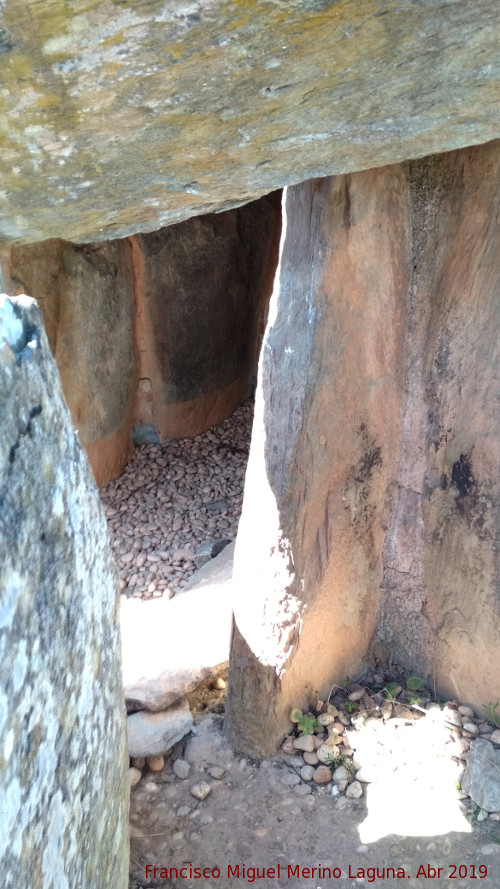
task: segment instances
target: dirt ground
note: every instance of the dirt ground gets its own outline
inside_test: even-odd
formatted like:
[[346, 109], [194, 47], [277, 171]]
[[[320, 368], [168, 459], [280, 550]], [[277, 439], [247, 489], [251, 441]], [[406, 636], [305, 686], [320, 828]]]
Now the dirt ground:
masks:
[[[130, 889], [142, 887], [171, 887], [175, 889], [238, 889], [254, 885], [263, 889], [353, 889], [360, 886], [393, 887], [484, 887], [500, 888], [500, 822], [490, 816], [478, 824], [467, 810], [467, 801], [459, 802], [455, 788], [446, 806], [443, 801], [443, 785], [438, 782], [445, 766], [436, 747], [414, 754], [408, 774], [401, 768], [387, 784], [365, 785], [362, 799], [332, 798], [331, 785], [321, 787], [296, 780], [301, 766], [297, 757], [280, 754], [259, 762], [232, 751], [223, 732], [223, 711], [225, 692], [208, 691], [208, 684], [191, 698], [196, 731], [174, 747], [159, 774], [145, 769], [141, 782], [131, 790], [131, 856]], [[176, 759], [190, 762], [189, 777], [179, 779], [172, 766]], [[202, 783], [211, 786], [207, 797], [199, 801], [191, 791]]]

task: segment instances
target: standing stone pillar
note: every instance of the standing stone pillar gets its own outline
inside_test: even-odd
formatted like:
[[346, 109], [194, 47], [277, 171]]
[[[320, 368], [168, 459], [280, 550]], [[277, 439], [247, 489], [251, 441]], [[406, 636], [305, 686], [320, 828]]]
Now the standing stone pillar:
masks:
[[500, 143], [496, 142], [394, 166], [307, 183], [289, 190], [279, 273], [261, 359], [256, 415], [235, 564], [236, 596], [228, 701], [228, 733], [239, 747], [256, 752], [272, 751], [287, 728], [290, 709], [328, 692], [330, 684], [361, 673], [364, 655], [407, 674], [417, 673], [441, 694], [459, 698], [477, 707], [497, 700], [500, 665], [500, 267]]
[[405, 170], [401, 166], [308, 182], [288, 190], [279, 269], [261, 358], [254, 425], [242, 514], [235, 554], [236, 597], [226, 727], [236, 746], [261, 754], [274, 750], [289, 722], [289, 710], [328, 692], [332, 682], [358, 673], [375, 627], [382, 573], [382, 548], [398, 464], [403, 386], [403, 338], [407, 288], [408, 222]]
[[117, 615], [117, 585], [108, 543], [105, 521], [87, 460], [75, 436], [37, 305], [26, 297], [11, 298], [0, 296], [0, 769], [0, 885], [5, 889], [125, 889], [127, 884], [128, 792], [126, 773], [125, 721]]
[[385, 542], [383, 589], [376, 637], [377, 649], [404, 670], [424, 677], [443, 696], [456, 697], [479, 708], [499, 698], [500, 652], [500, 141], [414, 161], [408, 165], [409, 212], [412, 231], [408, 315], [406, 327], [404, 416], [397, 482], [397, 494]]

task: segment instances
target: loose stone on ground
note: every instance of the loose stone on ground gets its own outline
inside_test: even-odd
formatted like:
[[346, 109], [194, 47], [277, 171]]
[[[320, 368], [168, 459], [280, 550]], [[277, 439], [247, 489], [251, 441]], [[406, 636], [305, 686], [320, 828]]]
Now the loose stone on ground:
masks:
[[221, 424], [194, 438], [167, 442], [161, 445], [140, 445], [121, 476], [100, 490], [123, 595], [142, 598], [171, 597], [180, 591], [197, 568], [216, 556], [236, 535], [241, 508], [253, 413], [253, 402], [246, 402]]

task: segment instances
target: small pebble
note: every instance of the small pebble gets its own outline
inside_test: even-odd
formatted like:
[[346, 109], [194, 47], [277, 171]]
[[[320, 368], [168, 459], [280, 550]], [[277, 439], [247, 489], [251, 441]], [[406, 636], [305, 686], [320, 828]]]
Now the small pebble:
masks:
[[190, 770], [190, 764], [186, 760], [179, 758], [174, 761], [173, 766], [173, 770], [176, 776], [181, 779], [185, 779], [189, 776]]
[[225, 680], [221, 677], [219, 677], [214, 680], [213, 684], [213, 688], [215, 689], [222, 690], [226, 688], [227, 684]]
[[154, 794], [158, 793], [160, 788], [159, 787], [154, 781], [148, 781], [144, 786], [145, 790], [149, 792]]
[[293, 755], [295, 751], [294, 743], [292, 738], [288, 737], [284, 739], [282, 744], [281, 749], [285, 754], [289, 755]]
[[196, 798], [201, 801], [205, 799], [210, 794], [211, 790], [211, 785], [206, 782], [201, 782], [191, 787], [191, 794]]
[[325, 744], [317, 749], [316, 754], [319, 761], [324, 764], [327, 765], [331, 764], [334, 757], [338, 755], [339, 752], [337, 747]]
[[317, 765], [319, 761], [317, 756], [315, 752], [309, 752], [305, 751], [303, 755], [304, 762], [308, 765], [313, 766]]
[[164, 759], [163, 755], [157, 755], [151, 756], [146, 758], [146, 762], [150, 770], [155, 772], [159, 772], [163, 770], [164, 766]]
[[489, 739], [492, 742], [496, 744], [500, 744], [500, 729], [495, 729], [495, 730], [491, 732]]
[[362, 786], [360, 782], [355, 780], [350, 784], [346, 787], [345, 795], [347, 799], [358, 799], [362, 797], [363, 793]]
[[[325, 765], [319, 765], [314, 771], [313, 775], [313, 779], [316, 784], [325, 784], [332, 780], [332, 773], [330, 769]], [[306, 765], [304, 768], [308, 768]]]
[[140, 769], [133, 766], [129, 768], [129, 787], [133, 787], [138, 784], [142, 777], [142, 773]]
[[176, 816], [179, 817], [183, 817], [188, 816], [191, 811], [190, 807], [186, 805], [181, 805], [176, 811]]
[[305, 781], [309, 781], [313, 780], [314, 775], [315, 771], [314, 767], [311, 765], [305, 765], [300, 769], [300, 774], [301, 778]]
[[315, 744], [314, 746], [313, 736], [309, 734], [305, 734], [298, 737], [294, 739], [293, 743], [294, 749], [309, 752], [313, 752]]
[[470, 707], [466, 705], [459, 705], [458, 707], [458, 711], [462, 716], [467, 717], [472, 717], [472, 719], [475, 715], [474, 710]]
[[134, 757], [132, 758], [131, 759], [131, 765], [136, 767], [136, 768], [140, 769], [144, 768], [146, 761], [144, 757]]
[[365, 689], [358, 686], [351, 691], [348, 696], [348, 699], [353, 702], [358, 702], [364, 697], [365, 693]]
[[225, 775], [226, 769], [218, 766], [214, 766], [208, 769], [208, 773], [213, 779], [219, 780]]

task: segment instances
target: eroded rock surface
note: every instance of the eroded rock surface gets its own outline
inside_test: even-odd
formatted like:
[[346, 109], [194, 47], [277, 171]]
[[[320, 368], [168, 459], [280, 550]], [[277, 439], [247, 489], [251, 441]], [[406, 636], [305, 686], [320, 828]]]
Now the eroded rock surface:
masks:
[[373, 657], [430, 679], [442, 693], [479, 706], [498, 697], [500, 612], [498, 547], [500, 435], [499, 402], [500, 265], [498, 261], [500, 156], [498, 142], [404, 164], [306, 183], [289, 190], [278, 280], [264, 342], [243, 508], [235, 555], [235, 626], [229, 672], [228, 723], [232, 739], [248, 751], [270, 751], [284, 730], [290, 710], [318, 690], [323, 698], [333, 682], [359, 673], [371, 639]]
[[237, 205], [283, 185], [315, 177], [364, 169], [490, 140], [500, 135], [498, 28], [496, 0], [470, 0], [409, 3], [404, 0], [341, 0], [332, 4], [323, 0], [260, 0], [256, 3], [195, 0], [189, 4], [168, 0], [137, 0], [133, 3], [108, 0], [3, 0], [0, 13], [1, 89], [1, 149], [0, 240], [28, 243], [54, 237], [91, 241], [154, 230], [187, 217]]
[[122, 889], [127, 885], [128, 796], [124, 715], [117, 614], [117, 581], [107, 541], [106, 524], [88, 463], [75, 435], [43, 327], [42, 316], [35, 303], [24, 296], [13, 300], [0, 296], [0, 452], [0, 659], [3, 679], [0, 688], [1, 781], [0, 882], [7, 889], [100, 889], [104, 884]]
[[126, 241], [113, 241], [103, 244], [78, 246], [59, 239], [4, 251], [1, 256], [4, 287], [10, 294], [25, 293], [36, 299], [41, 308], [49, 342], [61, 379], [62, 389], [81, 443], [87, 451], [97, 483], [102, 484], [121, 472], [132, 452], [132, 426], [137, 374], [134, 340], [134, 284], [131, 251]]

